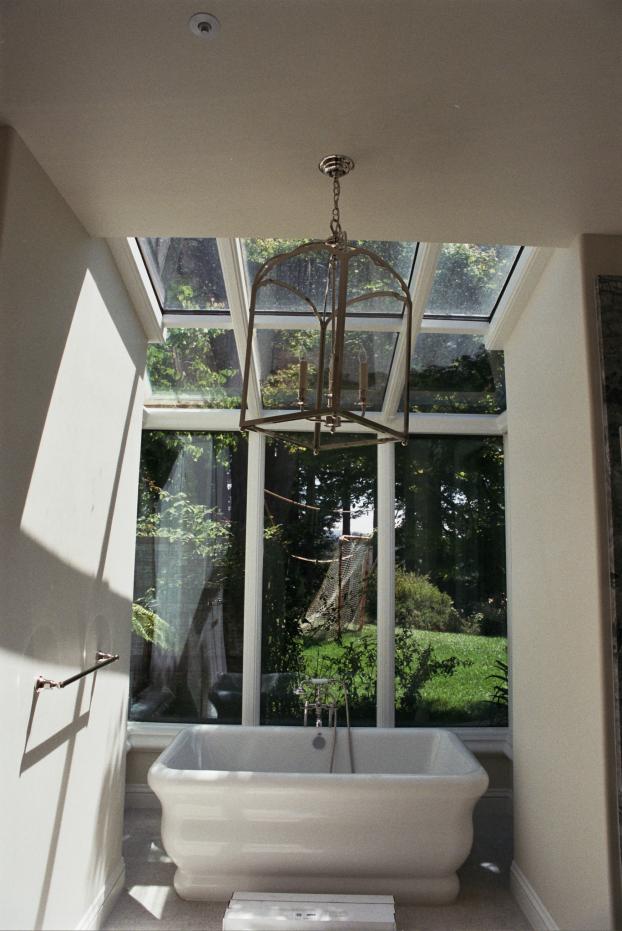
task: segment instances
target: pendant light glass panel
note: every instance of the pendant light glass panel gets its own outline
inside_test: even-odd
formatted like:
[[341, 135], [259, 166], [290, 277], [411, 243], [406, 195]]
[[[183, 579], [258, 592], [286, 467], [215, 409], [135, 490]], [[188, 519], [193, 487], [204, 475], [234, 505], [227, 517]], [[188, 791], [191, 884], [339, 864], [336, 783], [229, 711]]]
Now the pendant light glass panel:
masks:
[[[384, 256], [343, 240], [315, 241], [298, 246], [288, 253], [272, 256], [260, 267], [253, 280], [249, 316], [249, 341], [246, 354], [240, 427], [274, 435], [283, 430], [310, 429], [310, 446], [318, 452], [325, 433], [336, 435], [361, 431], [360, 444], [406, 440], [408, 432], [408, 402], [401, 431], [368, 416], [368, 410], [380, 407], [390, 363], [395, 349], [396, 333], [381, 332], [376, 344], [371, 333], [359, 332], [354, 324], [370, 314], [402, 319], [405, 313], [408, 339], [412, 320], [412, 304], [406, 280], [390, 266]], [[275, 331], [261, 329], [261, 313], [285, 314], [300, 313], [300, 308], [314, 324], [303, 337], [270, 345]], [[248, 416], [248, 388], [253, 365], [259, 377], [264, 398], [271, 407], [291, 405], [289, 413]], [[408, 393], [408, 362], [405, 358], [404, 391]]]
[[[309, 330], [286, 330], [262, 329], [257, 331], [257, 358], [263, 408], [290, 410], [296, 408], [299, 394], [300, 361], [303, 357], [307, 363], [307, 391], [310, 397], [316, 396], [320, 340], [319, 329]], [[357, 407], [359, 396], [360, 360], [366, 357], [368, 365], [368, 411], [381, 411], [388, 377], [397, 341], [397, 332], [374, 332], [346, 330], [342, 392], [342, 398], [346, 407]], [[324, 371], [324, 393], [328, 392], [328, 370]], [[327, 341], [329, 352], [331, 347], [331, 338], [329, 334]]]
[[[278, 279], [286, 285], [304, 293], [317, 308], [323, 304], [326, 287], [326, 256], [319, 254], [303, 253], [289, 259], [286, 266], [278, 266]], [[393, 275], [373, 263], [364, 255], [354, 256], [350, 263], [349, 272], [348, 300], [361, 295], [395, 289], [395, 279]], [[257, 273], [265, 261], [295, 249], [310, 240], [249, 239], [242, 241], [249, 290]], [[381, 241], [352, 241], [350, 245], [374, 252], [391, 265], [405, 281], [409, 282], [417, 247], [417, 242]], [[258, 291], [255, 309], [257, 313], [312, 314], [312, 307], [292, 291], [277, 285], [266, 285]], [[401, 316], [403, 308], [390, 298], [378, 296], [373, 299], [358, 302], [348, 307], [348, 315]]]

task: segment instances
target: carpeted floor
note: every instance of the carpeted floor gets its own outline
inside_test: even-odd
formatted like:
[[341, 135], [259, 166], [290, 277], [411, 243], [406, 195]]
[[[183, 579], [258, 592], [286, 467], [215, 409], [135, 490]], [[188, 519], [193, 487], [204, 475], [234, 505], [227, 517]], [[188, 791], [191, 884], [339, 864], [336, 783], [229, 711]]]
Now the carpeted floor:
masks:
[[[460, 872], [461, 892], [455, 904], [439, 907], [405, 906], [396, 908], [398, 931], [530, 931], [530, 926], [514, 901], [509, 890], [509, 871], [512, 854], [512, 820], [508, 801], [500, 798], [485, 798], [478, 804], [475, 814], [475, 841], [472, 853]], [[126, 863], [126, 886], [102, 931], [146, 931], [153, 928], [162, 931], [221, 931], [225, 904], [189, 903], [178, 898], [172, 886], [174, 867], [162, 849], [159, 831], [159, 811], [135, 809], [126, 813], [125, 859]]]

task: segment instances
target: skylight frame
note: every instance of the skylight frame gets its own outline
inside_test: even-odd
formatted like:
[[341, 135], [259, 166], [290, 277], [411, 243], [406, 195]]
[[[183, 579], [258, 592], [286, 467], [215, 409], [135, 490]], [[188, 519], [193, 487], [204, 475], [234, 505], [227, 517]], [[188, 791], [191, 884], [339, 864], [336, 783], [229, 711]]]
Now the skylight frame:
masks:
[[[487, 343], [493, 315], [507, 304], [521, 305], [523, 296], [523, 265], [533, 261], [541, 251], [536, 247], [519, 247], [489, 318], [475, 315], [424, 314], [442, 244], [417, 242], [408, 281], [414, 310], [410, 356], [419, 332], [460, 333], [484, 336]], [[238, 359], [244, 357], [248, 328], [248, 286], [243, 242], [240, 238], [215, 238], [220, 262], [228, 308], [216, 311], [162, 311], [162, 328], [183, 327], [230, 329], [234, 330]], [[398, 414], [400, 395], [398, 381], [405, 348], [404, 320], [396, 315], [360, 315], [349, 316], [348, 326], [353, 331], [396, 332], [398, 336], [386, 385], [382, 410], [374, 413], [374, 418], [392, 427]], [[257, 328], [300, 329], [315, 328], [314, 317], [301, 313], [266, 313], [256, 319]], [[498, 415], [438, 414], [411, 414], [411, 418], [434, 418], [431, 431], [438, 429], [437, 418], [452, 417], [452, 430], [459, 429], [460, 418], [465, 417], [465, 432], [470, 433], [473, 428], [472, 417], [487, 418], [478, 425], [483, 432], [497, 433], [493, 422]], [[128, 250], [137, 266], [140, 258], [140, 276], [146, 290], [147, 280], [151, 283], [152, 303], [160, 301], [137, 237], [128, 241]], [[264, 409], [255, 363], [250, 391], [253, 398], [254, 416], [260, 417], [275, 413], [275, 409]], [[168, 424], [175, 409], [157, 405], [161, 415]], [[216, 410], [205, 407], [197, 409], [204, 424]], [[411, 427], [417, 432], [427, 428], [411, 420]], [[237, 408], [228, 410], [234, 415]]]

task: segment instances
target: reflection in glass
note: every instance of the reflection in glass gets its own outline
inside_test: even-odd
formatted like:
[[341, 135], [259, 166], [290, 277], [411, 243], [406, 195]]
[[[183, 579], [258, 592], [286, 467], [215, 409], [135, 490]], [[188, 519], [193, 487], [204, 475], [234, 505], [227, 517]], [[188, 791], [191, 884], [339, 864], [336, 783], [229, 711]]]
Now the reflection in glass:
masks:
[[134, 720], [240, 723], [241, 717], [243, 583], [247, 453], [246, 441], [238, 434], [187, 433], [144, 431], [141, 455], [130, 673], [130, 718]]
[[183, 238], [162, 237], [158, 238], [140, 238], [138, 242], [162, 309], [166, 311], [185, 312], [218, 312], [227, 310], [227, 300], [216, 240], [212, 238]]
[[[263, 406], [268, 409], [296, 409], [299, 386], [300, 359], [307, 361], [307, 379], [306, 396], [309, 404], [314, 403], [316, 396], [320, 331], [302, 330], [256, 330], [255, 336]], [[398, 335], [393, 332], [370, 332], [350, 331], [345, 335], [342, 389], [342, 406], [356, 411], [359, 398], [360, 361], [366, 360], [368, 368], [368, 411], [379, 411], [382, 407], [385, 389]], [[328, 392], [328, 370], [325, 370], [324, 392]], [[330, 353], [330, 335], [326, 345]]]
[[[368, 448], [327, 451], [314, 458], [311, 452], [268, 440], [266, 457], [261, 720], [263, 724], [303, 724], [303, 702], [294, 689], [304, 677], [335, 678], [348, 681], [353, 724], [375, 724], [376, 680], [376, 651], [374, 553], [376, 450]], [[345, 723], [341, 706], [339, 721]]]
[[417, 338], [410, 369], [410, 411], [445, 413], [484, 413], [497, 414], [505, 409], [505, 384], [503, 351], [487, 352], [482, 337], [463, 334], [442, 334], [420, 333]]
[[520, 250], [519, 246], [499, 245], [485, 245], [458, 243], [447, 243], [442, 246], [425, 312], [426, 315], [443, 316], [468, 316], [488, 318], [492, 313], [502, 290], [506, 283], [514, 262]]
[[[317, 255], [302, 254], [288, 261], [286, 269], [283, 265], [278, 269], [279, 279], [307, 295], [318, 309], [323, 306], [326, 289], [326, 265], [317, 259]], [[352, 298], [376, 289], [395, 289], [395, 279], [361, 254], [353, 258], [350, 267], [348, 297]], [[281, 253], [289, 251], [310, 240], [246, 239], [243, 243], [249, 289], [258, 270], [265, 261]], [[352, 241], [351, 245], [365, 248], [375, 252], [392, 265], [408, 284], [415, 255], [417, 243], [411, 242], [372, 241]], [[312, 313], [311, 307], [298, 296], [280, 286], [265, 286], [258, 291], [257, 310], [275, 313]], [[401, 315], [403, 307], [393, 298], [377, 298], [353, 304], [349, 312], [353, 315]]]
[[503, 448], [501, 437], [412, 437], [407, 448], [396, 447], [396, 724], [401, 725], [507, 725], [507, 692], [503, 701], [503, 679], [507, 685], [507, 637], [505, 572]]
[[233, 330], [191, 328], [173, 328], [165, 331], [165, 341], [161, 344], [149, 344], [147, 356], [147, 369], [150, 391], [147, 401], [148, 406], [200, 407], [215, 409], [240, 407], [241, 377]]

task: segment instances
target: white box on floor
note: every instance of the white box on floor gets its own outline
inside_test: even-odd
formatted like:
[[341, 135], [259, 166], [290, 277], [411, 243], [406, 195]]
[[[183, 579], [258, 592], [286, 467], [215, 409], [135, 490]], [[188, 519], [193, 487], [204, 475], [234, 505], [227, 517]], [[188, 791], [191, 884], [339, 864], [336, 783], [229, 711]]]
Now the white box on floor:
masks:
[[384, 895], [352, 895], [236, 892], [231, 899], [223, 921], [223, 931], [396, 931], [393, 897]]

